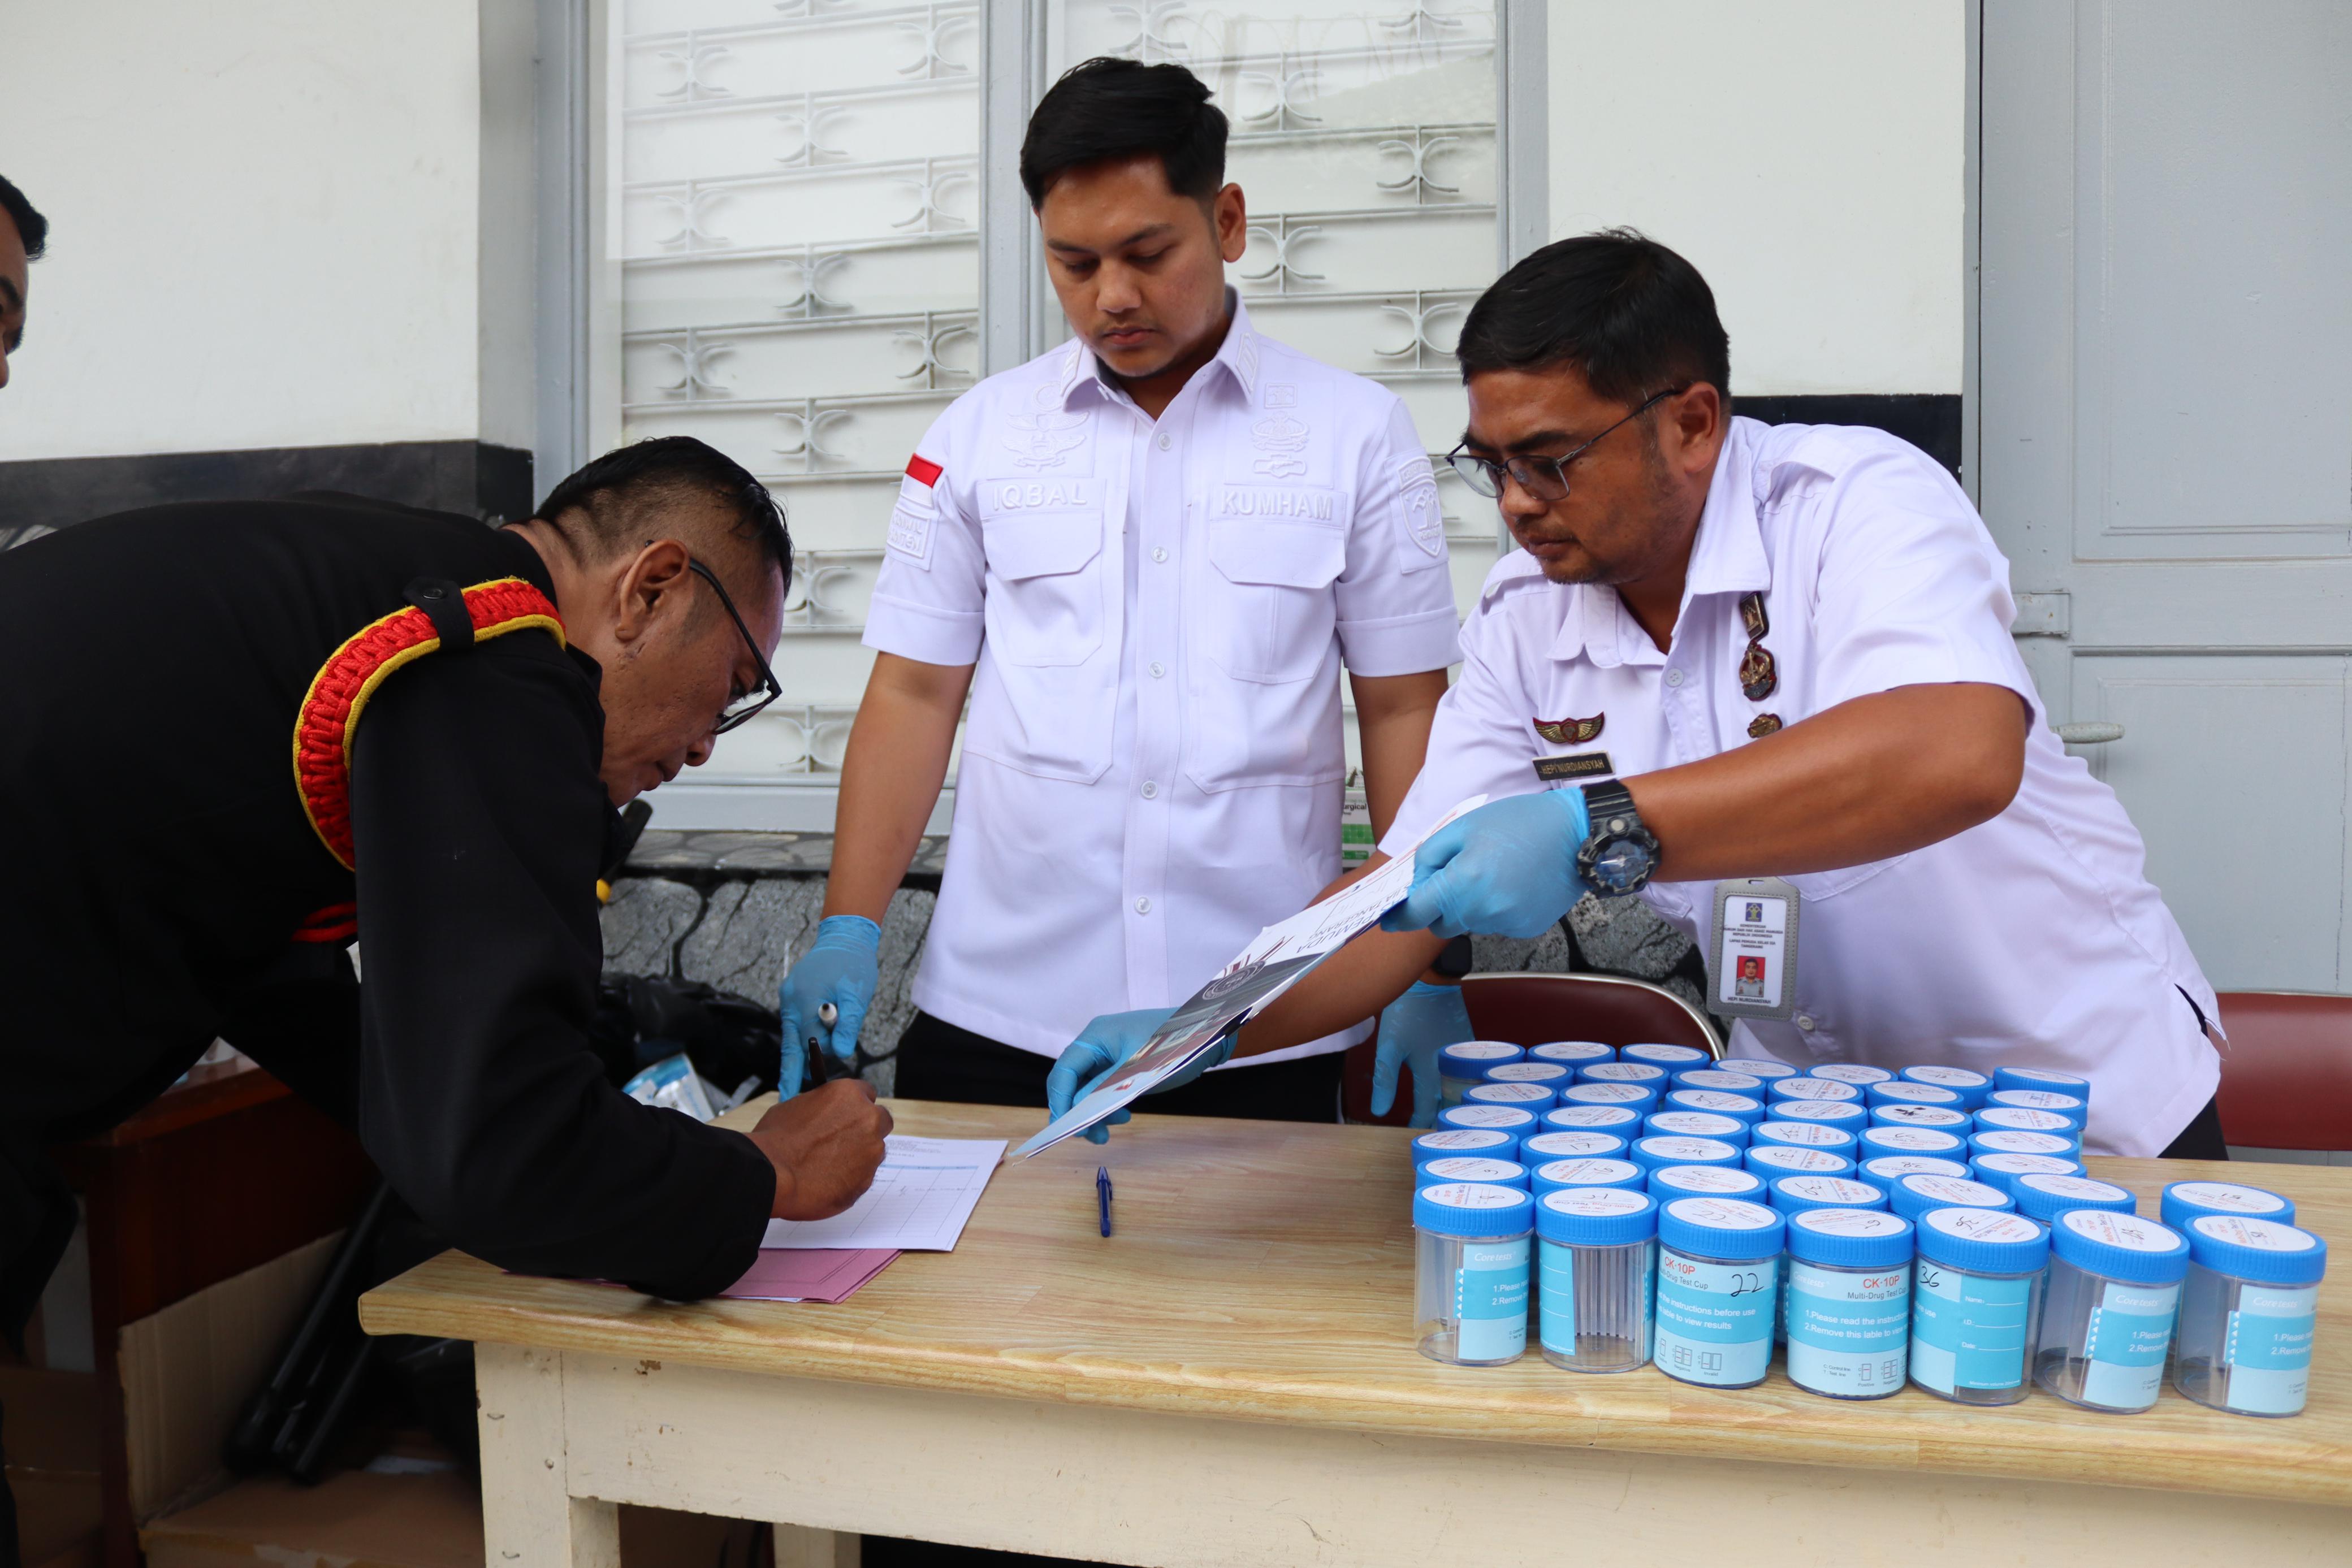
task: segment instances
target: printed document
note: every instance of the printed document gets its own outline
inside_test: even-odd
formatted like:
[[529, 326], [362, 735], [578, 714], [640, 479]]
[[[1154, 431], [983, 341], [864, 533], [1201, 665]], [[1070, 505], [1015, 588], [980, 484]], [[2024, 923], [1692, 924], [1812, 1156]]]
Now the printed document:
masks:
[[867, 1192], [845, 1212], [825, 1220], [770, 1220], [762, 1248], [931, 1250], [952, 1249], [1006, 1147], [1005, 1140], [949, 1140], [891, 1134], [886, 1138], [886, 1157]]

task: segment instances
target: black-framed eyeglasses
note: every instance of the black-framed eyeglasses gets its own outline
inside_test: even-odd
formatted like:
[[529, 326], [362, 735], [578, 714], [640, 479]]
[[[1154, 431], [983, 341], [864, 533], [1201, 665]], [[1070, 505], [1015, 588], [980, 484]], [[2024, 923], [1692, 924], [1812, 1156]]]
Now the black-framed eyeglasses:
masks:
[[719, 718], [714, 733], [725, 734], [749, 721], [782, 695], [781, 688], [764, 655], [718, 577], [702, 563], [688, 559], [688, 569], [711, 586], [751, 654], [758, 671], [760, 685], [754, 690], [731, 698]]
[[1496, 461], [1467, 453], [1465, 442], [1446, 455], [1448, 464], [1478, 496], [1492, 498], [1500, 497], [1506, 475], [1537, 499], [1552, 503], [1565, 498], [1570, 491], [1565, 469], [1612, 432], [1642, 415], [1661, 401], [1688, 390], [1690, 382], [1654, 392], [1619, 421], [1566, 454], [1557, 457], [1522, 456]]

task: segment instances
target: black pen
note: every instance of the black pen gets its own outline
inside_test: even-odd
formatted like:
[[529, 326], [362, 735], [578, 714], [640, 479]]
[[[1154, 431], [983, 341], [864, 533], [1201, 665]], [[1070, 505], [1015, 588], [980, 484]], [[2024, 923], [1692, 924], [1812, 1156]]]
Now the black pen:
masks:
[[1112, 1237], [1111, 1206], [1113, 1195], [1112, 1184], [1106, 1166], [1098, 1166], [1097, 1182], [1099, 1213], [1100, 1233], [1103, 1238]]

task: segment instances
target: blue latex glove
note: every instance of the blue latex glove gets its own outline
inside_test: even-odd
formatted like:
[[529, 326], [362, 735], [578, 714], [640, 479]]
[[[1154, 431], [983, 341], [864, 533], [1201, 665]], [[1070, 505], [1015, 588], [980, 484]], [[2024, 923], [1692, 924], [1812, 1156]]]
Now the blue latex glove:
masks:
[[[1046, 1079], [1049, 1115], [1057, 1119], [1139, 1051], [1177, 1009], [1172, 1008], [1140, 1009], [1097, 1016], [1062, 1054]], [[1230, 1035], [1178, 1074], [1155, 1087], [1154, 1093], [1179, 1087], [1232, 1057], [1235, 1040]], [[1087, 1130], [1084, 1137], [1098, 1145], [1108, 1142], [1108, 1127], [1130, 1120], [1129, 1110], [1123, 1108], [1104, 1122]]]
[[1400, 1068], [1410, 1065], [1413, 1087], [1413, 1113], [1409, 1125], [1418, 1130], [1433, 1126], [1440, 1095], [1439, 1053], [1443, 1047], [1475, 1038], [1460, 987], [1417, 981], [1381, 1013], [1370, 1110], [1374, 1116], [1387, 1115], [1394, 1103]]
[[[856, 915], [835, 915], [820, 920], [815, 941], [784, 977], [779, 991], [782, 1035], [778, 1096], [788, 1100], [799, 1091], [805, 1069], [807, 1042], [814, 1040], [845, 1062], [854, 1058], [861, 1028], [874, 999], [878, 982], [879, 927], [874, 921]], [[822, 1022], [819, 1010], [825, 1002], [832, 1002], [837, 1014], [830, 1028]]]
[[1576, 854], [1590, 832], [1589, 815], [1580, 789], [1562, 789], [1511, 797], [1479, 807], [1431, 835], [1417, 851], [1412, 882], [1405, 901], [1382, 917], [1382, 928], [1394, 932], [1425, 928], [1448, 938], [1472, 932], [1523, 938], [1537, 937], [1561, 917], [1587, 891], [1576, 866]]

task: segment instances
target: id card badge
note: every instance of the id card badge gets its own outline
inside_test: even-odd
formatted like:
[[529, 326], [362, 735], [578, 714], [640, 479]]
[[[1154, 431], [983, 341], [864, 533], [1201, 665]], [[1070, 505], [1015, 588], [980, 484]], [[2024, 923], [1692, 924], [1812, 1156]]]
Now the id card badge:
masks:
[[1779, 878], [1752, 878], [1718, 882], [1714, 894], [1713, 945], [1708, 955], [1709, 1010], [1731, 1018], [1787, 1019], [1794, 1009], [1793, 980], [1798, 951], [1801, 895], [1792, 884]]

